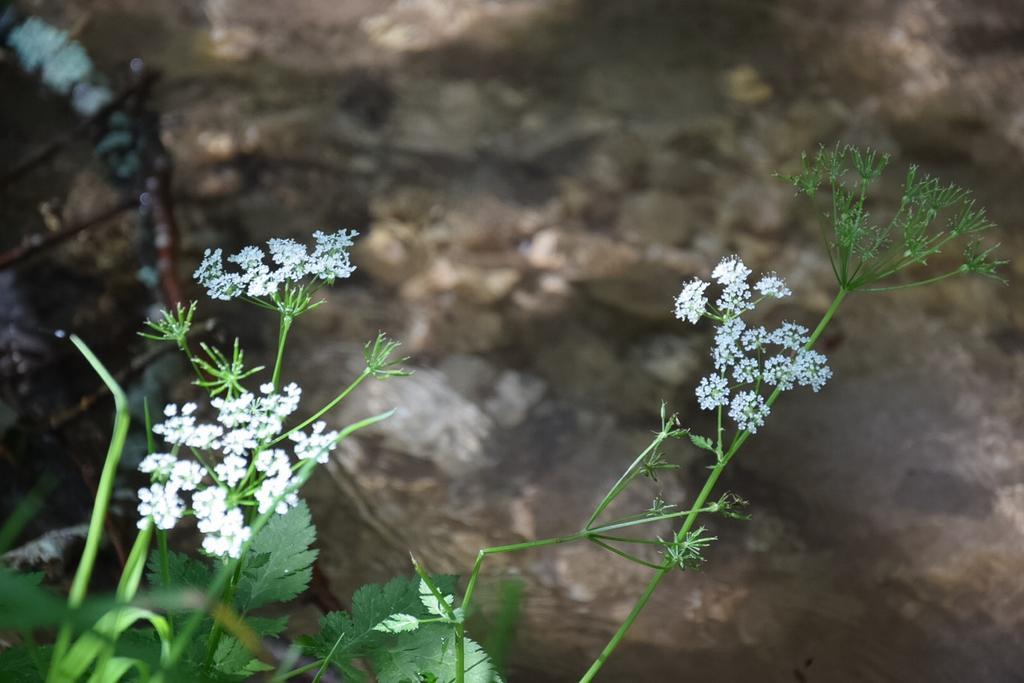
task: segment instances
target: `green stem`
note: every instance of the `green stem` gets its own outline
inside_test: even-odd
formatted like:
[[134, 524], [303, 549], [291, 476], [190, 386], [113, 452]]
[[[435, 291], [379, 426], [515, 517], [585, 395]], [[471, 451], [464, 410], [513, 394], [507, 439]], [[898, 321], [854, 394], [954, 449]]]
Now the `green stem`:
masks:
[[280, 391], [280, 377], [282, 368], [285, 345], [292, 322], [292, 317], [287, 314], [282, 314], [280, 321], [278, 345], [277, 353], [272, 377], [272, 381], [275, 391]]
[[[321, 666], [321, 661], [316, 661], [295, 669], [279, 677], [277, 680], [286, 680], [303, 674], [318, 668]], [[328, 661], [328, 658], [323, 661]]]
[[[666, 559], [659, 568], [648, 584], [644, 592], [634, 605], [629, 615], [606, 646], [581, 679], [580, 683], [591, 681], [617, 647], [654, 593], [661, 581], [668, 575], [675, 565], [670, 559]], [[713, 468], [706, 482], [676, 537], [677, 541], [685, 536], [692, 526], [698, 515], [702, 506], [709, 496], [717, 480], [728, 461], [724, 459]]]
[[[650, 581], [624, 622], [580, 680], [580, 683], [587, 683], [593, 680], [604, 664], [621, 642], [661, 582], [668, 575], [675, 565], [668, 557]], [[729, 450], [712, 469], [694, 504], [675, 537], [677, 543], [683, 541], [699, 516], [719, 477], [732, 458], [750, 436], [749, 431], [742, 431], [734, 441]], [[817, 341], [835, 314], [848, 292], [845, 288], [840, 288], [832, 303], [813, 332], [804, 348], [809, 350]], [[777, 387], [766, 402], [769, 407], [776, 401], [781, 392]]]
[[[127, 436], [130, 420], [128, 405], [124, 392], [113, 377], [83, 341], [75, 335], [71, 335], [70, 339], [100, 377], [114, 398], [116, 416], [90, 519], [88, 533], [84, 549], [69, 592], [68, 608], [75, 609], [81, 606], [85, 599], [98, 552], [107, 511], [112, 493], [118, 466]], [[59, 630], [53, 649], [51, 674], [56, 674], [59, 664], [70, 644], [71, 634], [71, 623], [65, 622]]]
[[[206, 654], [203, 667], [208, 672], [212, 668], [213, 659], [223, 633], [223, 628], [220, 621], [215, 618], [207, 643]], [[238, 561], [236, 565], [235, 569], [222, 596], [221, 601], [224, 604], [230, 606], [234, 598], [235, 589], [241, 574], [242, 562]]]
[[610, 544], [603, 541], [598, 537], [589, 537], [589, 540], [595, 544], [625, 559], [645, 567], [653, 569], [660, 570], [661, 566], [644, 560], [632, 554], [615, 547]]
[[167, 540], [167, 535], [166, 531], [161, 529], [157, 531], [158, 542], [159, 546], [160, 571], [162, 586], [166, 588], [170, 587], [169, 560], [169, 554]]
[[619, 494], [626, 488], [636, 475], [637, 468], [643, 461], [648, 454], [660, 444], [664, 437], [662, 434], [659, 434], [625, 471], [600, 502], [584, 526], [584, 529], [588, 529]]
[[932, 278], [905, 284], [883, 287], [864, 288], [857, 290], [863, 292], [886, 292], [912, 288], [934, 283], [956, 275], [962, 274], [966, 270], [962, 267]]

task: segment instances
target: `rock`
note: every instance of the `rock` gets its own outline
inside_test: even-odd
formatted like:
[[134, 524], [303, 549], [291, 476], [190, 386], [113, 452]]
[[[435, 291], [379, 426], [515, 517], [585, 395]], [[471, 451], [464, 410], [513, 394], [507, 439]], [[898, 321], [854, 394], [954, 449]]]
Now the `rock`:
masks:
[[584, 281], [622, 274], [639, 261], [639, 253], [635, 248], [604, 236], [577, 229], [573, 230], [550, 228], [539, 232], [525, 245], [524, 252], [529, 264], [538, 269], [558, 271], [569, 280]]
[[725, 87], [727, 96], [735, 102], [745, 105], [756, 105], [761, 104], [771, 99], [773, 95], [773, 88], [764, 81], [759, 72], [752, 65], [744, 64], [731, 69], [725, 73]]
[[618, 276], [588, 281], [585, 288], [588, 294], [596, 300], [626, 314], [652, 320], [666, 321], [671, 317], [673, 302], [678, 293], [682, 278], [678, 272], [660, 264], [649, 262], [644, 262]]
[[705, 362], [706, 350], [705, 340], [694, 335], [687, 337], [672, 335], [658, 335], [644, 340], [630, 349], [629, 354], [631, 361], [637, 364], [653, 377], [670, 386], [678, 386], [691, 383], [696, 377]]
[[628, 196], [623, 202], [618, 223], [618, 232], [630, 241], [646, 245], [657, 244], [679, 245], [685, 243], [697, 227], [694, 212], [696, 205], [680, 195], [660, 190], [650, 190]]
[[485, 450], [485, 444], [494, 426], [493, 420], [472, 402], [454, 389], [443, 372], [428, 368], [415, 368], [415, 374], [397, 381], [369, 383], [362, 388], [358, 402], [343, 404], [342, 415], [349, 421], [395, 409], [395, 415], [362, 433], [381, 438], [384, 446], [412, 457], [429, 460], [448, 475], [459, 475], [487, 465], [490, 461]]
[[750, 231], [758, 235], [773, 235], [778, 233], [788, 220], [794, 201], [793, 188], [777, 179], [749, 178], [736, 182], [730, 183], [729, 189], [724, 193], [724, 199], [718, 204], [719, 208], [717, 220], [718, 229], [728, 233], [734, 230]]
[[383, 220], [374, 223], [366, 235], [357, 241], [353, 250], [353, 259], [360, 269], [365, 270], [375, 279], [391, 286], [398, 286], [423, 268], [427, 260], [426, 248], [416, 230], [410, 225], [392, 220]]
[[420, 300], [433, 297], [443, 292], [455, 292], [459, 300], [481, 305], [492, 305], [505, 298], [520, 281], [521, 275], [518, 270], [508, 267], [488, 267], [456, 263], [446, 258], [439, 257], [434, 260], [428, 269], [418, 276], [407, 278], [402, 290], [403, 297], [412, 300]]
[[510, 428], [521, 424], [527, 417], [531, 408], [539, 402], [546, 392], [546, 384], [538, 377], [506, 369], [499, 376], [493, 388], [495, 394], [484, 401], [483, 406], [487, 412], [501, 427]]

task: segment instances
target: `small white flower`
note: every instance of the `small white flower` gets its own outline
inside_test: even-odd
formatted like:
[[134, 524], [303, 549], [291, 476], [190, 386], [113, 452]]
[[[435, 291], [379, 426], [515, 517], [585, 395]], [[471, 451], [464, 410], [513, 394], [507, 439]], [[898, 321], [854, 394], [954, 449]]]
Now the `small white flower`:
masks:
[[812, 350], [801, 350], [794, 361], [794, 375], [797, 383], [802, 386], [810, 386], [814, 392], [818, 392], [831, 377], [832, 373], [827, 363], [827, 358], [822, 354]]
[[341, 230], [332, 234], [326, 234], [320, 231], [313, 232], [316, 246], [307, 264], [307, 274], [329, 281], [338, 278], [348, 278], [356, 268], [351, 264], [348, 250], [353, 244], [353, 240], [359, 233], [355, 231]]
[[199, 530], [205, 533], [212, 529], [216, 528], [227, 509], [227, 492], [219, 486], [212, 486], [192, 494], [192, 508], [197, 518]]
[[694, 324], [704, 315], [708, 301], [704, 293], [709, 284], [695, 277], [692, 281], [685, 283], [681, 292], [677, 297], [675, 303], [675, 316], [680, 320], [684, 320]]
[[761, 376], [761, 371], [757, 360], [749, 357], [744, 357], [739, 359], [733, 368], [733, 376], [736, 382], [740, 384], [750, 384], [756, 382]]
[[328, 461], [330, 452], [336, 448], [336, 442], [339, 435], [337, 431], [324, 432], [326, 425], [322, 420], [313, 425], [311, 433], [295, 432], [288, 437], [295, 442], [295, 455], [299, 460], [314, 459], [320, 464], [324, 464]]
[[176, 457], [168, 453], [152, 453], [143, 458], [138, 467], [139, 471], [146, 473], [150, 473], [154, 478], [166, 479], [171, 473], [172, 469], [178, 461]]
[[729, 284], [724, 288], [722, 294], [714, 304], [717, 308], [728, 316], [738, 316], [745, 312], [754, 308], [751, 291], [749, 285], [744, 281], [740, 280]]
[[272, 259], [280, 268], [279, 272], [284, 279], [299, 281], [306, 273], [306, 266], [309, 258], [306, 247], [290, 239], [283, 239], [275, 238], [268, 241], [268, 247]]
[[791, 295], [791, 292], [786, 285], [783, 279], [775, 273], [764, 274], [761, 279], [753, 286], [761, 295], [776, 298], [783, 298]]
[[729, 417], [736, 422], [741, 429], [754, 433], [764, 425], [764, 420], [771, 411], [761, 396], [751, 391], [745, 391], [739, 393], [734, 397], [730, 406]]
[[218, 410], [218, 421], [229, 429], [247, 425], [251, 419], [252, 415], [251, 407], [255, 397], [250, 392], [245, 392], [235, 399], [219, 398], [211, 400], [211, 405]]
[[792, 359], [786, 356], [778, 355], [770, 358], [765, 362], [764, 375], [764, 380], [767, 384], [778, 387], [781, 391], [787, 391], [793, 388], [794, 368]]
[[202, 544], [205, 551], [213, 555], [236, 558], [240, 555], [241, 547], [251, 536], [251, 529], [245, 525], [243, 512], [238, 507], [227, 510], [219, 518], [217, 527], [207, 531]]
[[224, 431], [222, 427], [218, 425], [208, 424], [198, 424], [193, 426], [191, 431], [184, 440], [184, 445], [199, 450], [206, 450], [219, 448], [220, 445], [218, 439], [223, 435]]
[[173, 528], [184, 512], [185, 508], [184, 503], [178, 495], [178, 490], [174, 485], [152, 484], [149, 488], [138, 489], [138, 496], [139, 500], [138, 509], [140, 517], [137, 523], [138, 528], [144, 529], [149, 518], [152, 518], [156, 527], [163, 530], [168, 530]]
[[753, 351], [761, 349], [770, 342], [771, 336], [763, 326], [758, 326], [760, 327], [747, 329], [741, 336], [741, 344], [743, 349], [747, 351]]
[[[297, 487], [300, 480], [296, 477], [290, 477], [286, 475], [267, 478], [256, 491], [255, 496], [258, 503], [258, 512], [262, 514], [268, 510], [275, 499], [290, 488]], [[277, 514], [284, 514], [290, 509], [298, 504], [298, 495], [293, 491], [284, 495], [274, 509]]]
[[710, 410], [729, 404], [729, 394], [728, 383], [725, 377], [714, 373], [702, 378], [695, 392], [701, 409]]
[[727, 287], [734, 284], [741, 283], [745, 283], [752, 271], [748, 268], [736, 254], [731, 256], [724, 257], [712, 272], [711, 277], [720, 284]]
[[198, 283], [206, 288], [209, 296], [214, 299], [229, 300], [240, 294], [245, 290], [245, 280], [239, 273], [229, 273], [224, 270], [222, 259], [222, 250], [218, 249], [212, 251], [208, 248], [204, 253], [204, 258], [194, 273], [194, 278]]
[[715, 336], [715, 345], [712, 350], [712, 355], [716, 370], [724, 374], [728, 367], [738, 362], [740, 358], [744, 357], [738, 345], [742, 334], [746, 328], [746, 323], [739, 317], [730, 319], [718, 326]]
[[291, 471], [290, 461], [286, 452], [280, 449], [268, 449], [260, 453], [257, 457], [255, 463], [255, 468], [269, 477], [289, 476]]
[[228, 455], [214, 468], [218, 478], [226, 485], [233, 488], [236, 484], [244, 478], [248, 470], [249, 463], [247, 459], [236, 455]]
[[153, 425], [152, 432], [161, 435], [166, 442], [173, 445], [185, 444], [193, 434], [195, 427], [195, 418], [190, 414], [178, 414], [178, 409], [176, 405], [170, 404], [164, 408], [164, 413], [167, 418], [164, 422]]
[[807, 328], [791, 322], [785, 322], [772, 333], [772, 342], [788, 350], [797, 351], [804, 347], [809, 342], [809, 332]]
[[175, 463], [170, 474], [170, 483], [182, 491], [192, 491], [198, 486], [206, 475], [206, 471], [199, 463], [192, 461], [180, 461]]
[[248, 429], [235, 429], [224, 434], [220, 444], [221, 450], [226, 454], [231, 455], [240, 456], [249, 451], [256, 448], [258, 444], [254, 433]]

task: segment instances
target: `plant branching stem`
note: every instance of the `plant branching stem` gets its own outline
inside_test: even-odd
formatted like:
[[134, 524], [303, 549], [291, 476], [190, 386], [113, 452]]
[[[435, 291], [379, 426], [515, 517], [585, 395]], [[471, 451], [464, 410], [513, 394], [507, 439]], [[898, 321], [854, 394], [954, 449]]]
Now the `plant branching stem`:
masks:
[[284, 353], [287, 337], [293, 320], [290, 314], [281, 314], [277, 353], [272, 378], [275, 392], [280, 391], [280, 378], [282, 369]]
[[[675, 568], [675, 562], [667, 557], [635, 604], [626, 619], [580, 680], [580, 683], [587, 683], [593, 680], [601, 668], [623, 639], [661, 582]], [[713, 490], [722, 472], [750, 435], [749, 431], [744, 431], [737, 435], [729, 449], [712, 469], [691, 510], [675, 535], [676, 543], [684, 540], [698, 518], [702, 508]], [[848, 292], [845, 288], [841, 288], [828, 309], [811, 335], [805, 348], [810, 349], [816, 342], [833, 317]], [[766, 402], [771, 407], [781, 392], [777, 388]]]

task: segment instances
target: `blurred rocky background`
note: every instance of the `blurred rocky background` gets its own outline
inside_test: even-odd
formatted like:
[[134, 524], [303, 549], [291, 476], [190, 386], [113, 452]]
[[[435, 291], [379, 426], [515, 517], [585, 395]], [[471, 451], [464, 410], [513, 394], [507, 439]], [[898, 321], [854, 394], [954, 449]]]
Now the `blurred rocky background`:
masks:
[[[707, 273], [722, 255], [738, 252], [756, 270], [778, 270], [796, 295], [763, 315], [813, 324], [832, 299], [833, 279], [819, 239], [817, 211], [771, 174], [795, 169], [801, 151], [837, 141], [873, 146], [894, 156], [880, 203], [895, 201], [908, 163], [973, 189], [1000, 228], [1010, 285], [954, 279], [926, 289], [849, 299], [823, 341], [837, 376], [822, 394], [792, 392], [729, 470], [721, 486], [752, 500], [751, 522], [716, 521], [705, 572], [671, 577], [606, 669], [608, 681], [1022, 681], [1024, 673], [1024, 309], [1018, 283], [1024, 267], [1024, 5], [1018, 0], [677, 0], [204, 0], [27, 0], [18, 7], [75, 33], [99, 68], [119, 74], [136, 59], [162, 74], [151, 101], [176, 172], [172, 194], [178, 222], [178, 277], [227, 334], [240, 329], [253, 355], [269, 352], [277, 327], [257, 310], [212, 304], [190, 285], [190, 272], [206, 247], [236, 248], [275, 236], [305, 237], [316, 228], [358, 228], [357, 276], [330, 290], [325, 306], [299, 323], [285, 371], [304, 386], [306, 407], [328, 398], [359, 369], [361, 343], [382, 329], [403, 342], [416, 375], [362, 389], [336, 421], [397, 405], [397, 417], [349, 446], [312, 481], [307, 492], [320, 532], [320, 599], [300, 606], [294, 630], [310, 629], [324, 603], [344, 602], [356, 586], [407, 570], [410, 548], [436, 570], [466, 574], [478, 548], [575, 531], [655, 429], [661, 398], [697, 429], [708, 429], [691, 390], [709, 364], [707, 331], [674, 321], [670, 304], [683, 279]], [[51, 329], [79, 331], [111, 364], [148, 353], [133, 334], [154, 296], [138, 281], [139, 259], [132, 221], [122, 216], [0, 274], [5, 493], [8, 506], [46, 469], [60, 473], [61, 504], [38, 522], [35, 534], [65, 545], [87, 516], [89, 475], [101, 460], [109, 404], [65, 415], [97, 382]], [[627, 613], [649, 572], [583, 544], [497, 559], [486, 568], [482, 638], [497, 612], [500, 580], [524, 581], [521, 617], [507, 667], [511, 681], [575, 681]], [[72, 150], [2, 190], [3, 248], [46, 228], [42, 217], [91, 215], [110, 193], [87, 148]], [[0, 64], [2, 168], [74, 121], [8, 60]], [[655, 494], [685, 504], [706, 474], [704, 454], [681, 444], [672, 454], [682, 469], [629, 495], [630, 511], [646, 509]], [[164, 357], [134, 375], [133, 390], [166, 399], [193, 395], [182, 369]], [[56, 413], [77, 424], [76, 437], [48, 429]], [[132, 527], [131, 485], [125, 484], [122, 527]]]

